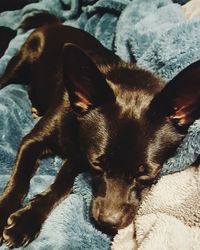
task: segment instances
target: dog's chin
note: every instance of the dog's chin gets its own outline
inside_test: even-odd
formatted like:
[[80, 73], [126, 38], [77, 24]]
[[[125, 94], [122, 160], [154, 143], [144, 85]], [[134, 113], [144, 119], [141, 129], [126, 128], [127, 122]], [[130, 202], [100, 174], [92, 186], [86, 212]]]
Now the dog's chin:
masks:
[[118, 230], [122, 229], [126, 227], [130, 224], [131, 224], [134, 218], [132, 217], [130, 217], [125, 220], [121, 224], [117, 226], [113, 226], [109, 225], [109, 226], [100, 222], [97, 220], [95, 220], [92, 216], [92, 220], [96, 227], [98, 229], [103, 232], [112, 236], [116, 235], [118, 231]]
[[118, 228], [114, 227], [107, 226], [100, 223], [94, 220], [95, 225], [97, 229], [104, 233], [109, 235], [113, 237], [113, 236], [117, 234]]

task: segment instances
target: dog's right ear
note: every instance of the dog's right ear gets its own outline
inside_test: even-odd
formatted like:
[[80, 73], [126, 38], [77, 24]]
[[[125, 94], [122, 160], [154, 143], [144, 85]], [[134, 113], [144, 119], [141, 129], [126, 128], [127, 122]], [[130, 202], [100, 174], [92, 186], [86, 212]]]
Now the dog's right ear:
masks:
[[63, 73], [64, 83], [68, 92], [70, 101], [72, 107], [77, 113], [82, 114], [88, 111], [105, 103], [106, 102], [114, 100], [114, 95], [112, 90], [107, 83], [103, 75], [85, 52], [83, 52], [80, 48], [73, 44], [66, 44], [63, 49]]
[[194, 121], [200, 117], [200, 60], [188, 66], [188, 67], [183, 70], [168, 83], [163, 89], [160, 93], [158, 93], [152, 101], [149, 108], [150, 114], [154, 114], [154, 117], [158, 117], [159, 115], [164, 116], [169, 118], [178, 129], [185, 131]]

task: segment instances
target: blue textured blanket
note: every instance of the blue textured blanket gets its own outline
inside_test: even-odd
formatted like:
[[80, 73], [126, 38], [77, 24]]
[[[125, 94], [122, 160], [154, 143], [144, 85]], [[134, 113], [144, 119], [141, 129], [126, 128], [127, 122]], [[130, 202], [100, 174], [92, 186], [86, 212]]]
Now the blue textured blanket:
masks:
[[[175, 2], [183, 3], [187, 1], [155, 0], [107, 0], [42, 0], [37, 3], [27, 4], [22, 10], [8, 11], [0, 14], [0, 26], [7, 26], [17, 30], [18, 34], [11, 42], [8, 49], [0, 60], [0, 76], [4, 71], [7, 63], [26, 38], [28, 33], [22, 35], [17, 28], [21, 20], [25, 17], [41, 10], [47, 10], [56, 15], [66, 24], [78, 27], [89, 32], [99, 39], [103, 45], [112, 50], [127, 61], [131, 61], [134, 55], [142, 67], [158, 74], [167, 81], [192, 62], [200, 59], [200, 18], [187, 21], [179, 4], [175, 4]], [[73, 193], [54, 210], [47, 220], [38, 238], [25, 249], [36, 249], [73, 250], [84, 249], [105, 250], [110, 248], [111, 237], [97, 230], [90, 220], [89, 211], [91, 196], [90, 176], [86, 173], [78, 176], [75, 181]], [[12, 168], [12, 163], [15, 157], [16, 150], [22, 137], [33, 127], [35, 122], [32, 118], [30, 112], [31, 106], [27, 94], [26, 87], [14, 83], [0, 91], [0, 161], [1, 175], [0, 188], [2, 189]], [[182, 170], [194, 161], [200, 153], [200, 120], [197, 120], [190, 128], [188, 134], [178, 149], [176, 155], [164, 164], [161, 175], [167, 174]], [[32, 181], [28, 198], [45, 189], [53, 179], [62, 161], [56, 157], [49, 159], [43, 160], [37, 174]], [[0, 249], [7, 249], [3, 245]]]

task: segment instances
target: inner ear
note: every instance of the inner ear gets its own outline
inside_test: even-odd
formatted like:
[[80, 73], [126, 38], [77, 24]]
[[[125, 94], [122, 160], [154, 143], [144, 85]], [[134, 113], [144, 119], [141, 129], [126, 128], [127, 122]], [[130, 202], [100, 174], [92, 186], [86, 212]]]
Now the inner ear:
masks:
[[65, 44], [63, 50], [63, 77], [64, 83], [68, 92], [71, 105], [74, 110], [79, 113], [83, 113], [88, 111], [93, 108], [97, 107], [108, 101], [113, 100], [114, 96], [112, 89], [110, 88], [105, 79], [103, 74], [99, 70], [98, 68], [89, 56], [84, 52], [80, 48], [73, 44]]
[[181, 128], [188, 128], [194, 121], [200, 117], [200, 61], [197, 61], [186, 68], [182, 71], [168, 83], [160, 93], [156, 95], [156, 96], [151, 103], [150, 108], [151, 113], [168, 117], [177, 127]]

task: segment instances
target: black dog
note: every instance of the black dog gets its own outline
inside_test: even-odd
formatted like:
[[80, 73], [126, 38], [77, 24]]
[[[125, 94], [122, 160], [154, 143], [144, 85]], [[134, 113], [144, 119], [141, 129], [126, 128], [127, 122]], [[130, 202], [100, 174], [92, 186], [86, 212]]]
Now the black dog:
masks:
[[[116, 230], [127, 226], [133, 219], [139, 203], [141, 191], [144, 185], [150, 184], [157, 176], [164, 161], [174, 154], [175, 150], [186, 133], [189, 126], [200, 114], [200, 61], [189, 66], [164, 87], [162, 80], [150, 73], [132, 64], [125, 63], [117, 56], [105, 48], [93, 37], [87, 33], [78, 29], [58, 24], [52, 24], [35, 29], [31, 34], [17, 54], [11, 59], [4, 74], [0, 80], [1, 88], [12, 82], [16, 82], [18, 77], [29, 84], [29, 95], [34, 108], [42, 117], [30, 133], [24, 137], [19, 148], [11, 176], [0, 199], [0, 229], [1, 241], [6, 243], [10, 247], [24, 246], [37, 237], [44, 221], [55, 206], [70, 194], [76, 175], [83, 171], [91, 171], [94, 179], [94, 197], [91, 207], [91, 214], [97, 224], [105, 230]], [[29, 189], [29, 183], [39, 164], [39, 158], [49, 154], [57, 154], [65, 160], [54, 182], [48, 189], [31, 200], [26, 206], [22, 208], [22, 202]]]

